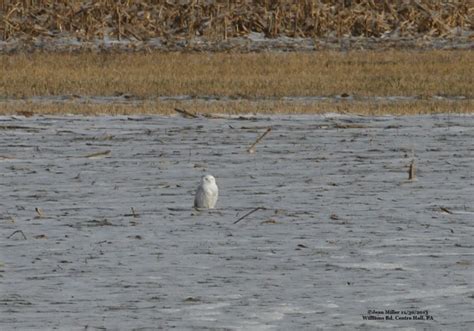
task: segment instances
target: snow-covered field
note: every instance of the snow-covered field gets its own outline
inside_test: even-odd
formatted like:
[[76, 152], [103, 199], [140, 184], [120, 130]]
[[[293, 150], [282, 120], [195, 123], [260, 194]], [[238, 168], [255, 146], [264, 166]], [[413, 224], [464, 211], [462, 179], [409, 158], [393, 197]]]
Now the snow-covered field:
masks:
[[[158, 328], [234, 330], [374, 329], [409, 328], [473, 329], [474, 145], [474, 116], [445, 115], [397, 117], [299, 116], [215, 119], [185, 119], [177, 117], [0, 117], [0, 329], [5, 330], [106, 330], [153, 330]], [[193, 211], [194, 192], [205, 172], [215, 176], [219, 187], [219, 200], [214, 211]], [[257, 145], [255, 154], [246, 150], [270, 126], [273, 130]], [[415, 159], [416, 180], [408, 182], [408, 166]], [[263, 207], [235, 224], [239, 218], [258, 207]]]

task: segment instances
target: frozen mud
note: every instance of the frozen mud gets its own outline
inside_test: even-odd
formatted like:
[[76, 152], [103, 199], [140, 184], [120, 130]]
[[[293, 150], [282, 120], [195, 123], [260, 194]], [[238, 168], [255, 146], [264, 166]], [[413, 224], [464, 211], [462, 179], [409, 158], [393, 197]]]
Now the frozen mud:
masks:
[[353, 36], [338, 36], [334, 35], [320, 38], [294, 38], [283, 36], [272, 38], [266, 38], [264, 34], [252, 32], [247, 36], [229, 38], [225, 40], [201, 37], [186, 39], [177, 38], [176, 40], [157, 37], [142, 41], [132, 38], [113, 39], [107, 36], [88, 41], [82, 40], [66, 33], [56, 34], [52, 31], [46, 36], [27, 36], [20, 38], [11, 38], [7, 40], [0, 40], [0, 54], [8, 54], [24, 52], [44, 51], [49, 52], [78, 52], [89, 51], [104, 52], [117, 51], [121, 52], [152, 51], [177, 51], [220, 52], [224, 51], [235, 52], [292, 52], [296, 51], [307, 52], [325, 50], [341, 51], [358, 50], [386, 50], [390, 49], [429, 50], [441, 49], [446, 50], [458, 49], [465, 50], [472, 50], [474, 46], [472, 39], [474, 33], [468, 29], [453, 29], [449, 34], [441, 37], [431, 36], [426, 33], [420, 33], [409, 36], [401, 36], [398, 30], [388, 33], [377, 38], [373, 37]]
[[[0, 117], [0, 330], [144, 330], [167, 329], [260, 330], [368, 329], [474, 329], [473, 306], [474, 116], [355, 117], [328, 115], [214, 119], [185, 119], [177, 117]], [[194, 190], [205, 173], [214, 174], [221, 191], [216, 211], [192, 210]], [[254, 154], [246, 150], [269, 126], [273, 129], [257, 146]], [[415, 160], [416, 180], [407, 180], [410, 161]], [[257, 207], [263, 207], [238, 222], [234, 222]]]

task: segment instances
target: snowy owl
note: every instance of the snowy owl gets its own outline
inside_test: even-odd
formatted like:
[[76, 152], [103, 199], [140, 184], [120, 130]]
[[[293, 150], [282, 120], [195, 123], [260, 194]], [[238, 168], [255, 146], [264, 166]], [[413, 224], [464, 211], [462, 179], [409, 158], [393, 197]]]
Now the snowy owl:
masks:
[[215, 178], [211, 175], [206, 175], [202, 177], [201, 182], [196, 192], [194, 204], [194, 208], [206, 208], [213, 209], [216, 204], [218, 196], [218, 188], [216, 184]]

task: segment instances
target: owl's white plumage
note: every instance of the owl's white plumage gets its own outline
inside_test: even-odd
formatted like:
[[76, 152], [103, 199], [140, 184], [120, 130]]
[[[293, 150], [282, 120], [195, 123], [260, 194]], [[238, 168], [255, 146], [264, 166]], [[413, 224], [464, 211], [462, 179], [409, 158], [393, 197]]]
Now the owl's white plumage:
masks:
[[218, 188], [216, 184], [215, 178], [211, 175], [206, 175], [202, 177], [201, 182], [196, 192], [194, 203], [194, 208], [205, 208], [212, 209], [215, 207], [218, 197]]

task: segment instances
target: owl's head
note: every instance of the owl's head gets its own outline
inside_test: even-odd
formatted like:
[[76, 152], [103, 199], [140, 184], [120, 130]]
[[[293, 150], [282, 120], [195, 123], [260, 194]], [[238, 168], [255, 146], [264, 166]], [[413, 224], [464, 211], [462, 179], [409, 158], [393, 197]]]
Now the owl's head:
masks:
[[209, 184], [215, 184], [215, 178], [211, 175], [206, 175], [202, 177], [202, 183]]

